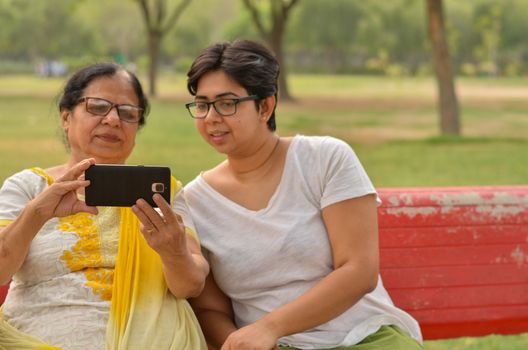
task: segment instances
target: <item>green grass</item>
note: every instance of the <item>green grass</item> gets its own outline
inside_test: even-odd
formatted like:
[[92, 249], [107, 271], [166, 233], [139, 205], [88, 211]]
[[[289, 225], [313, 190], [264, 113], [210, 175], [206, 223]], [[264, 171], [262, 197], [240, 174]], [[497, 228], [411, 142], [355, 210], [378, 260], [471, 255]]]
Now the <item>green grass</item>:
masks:
[[[512, 79], [461, 79], [457, 85], [460, 96], [463, 137], [438, 137], [434, 81], [429, 78], [399, 78], [303, 75], [291, 77], [291, 91], [296, 98], [295, 102], [280, 104], [277, 112], [278, 132], [283, 136], [298, 134], [331, 135], [342, 138], [351, 144], [377, 187], [528, 184], [528, 90], [524, 80]], [[17, 171], [34, 166], [48, 167], [65, 161], [67, 154], [62, 143], [56, 103], [56, 98], [63, 83], [62, 79], [46, 79], [27, 76], [7, 76], [0, 79], [0, 181]], [[201, 140], [182, 104], [189, 99], [183, 76], [164, 76], [159, 83], [160, 96], [152, 101], [152, 110], [145, 127], [138, 135], [135, 151], [129, 160], [130, 163], [168, 165], [182, 182], [187, 183], [202, 170], [211, 167], [223, 158]], [[517, 336], [495, 336], [426, 342], [426, 350], [504, 350], [528, 349], [528, 333]]]
[[[438, 136], [437, 119], [434, 96], [434, 81], [429, 78], [398, 78], [306, 75], [292, 77], [290, 86], [296, 102], [280, 104], [277, 111], [278, 130], [281, 135], [308, 134], [326, 134], [342, 138], [352, 144], [377, 187], [414, 186], [485, 185], [518, 184], [528, 183], [528, 117], [528, 101], [521, 96], [528, 90], [515, 79], [462, 80], [457, 84], [460, 92], [463, 137], [449, 138]], [[0, 170], [0, 180], [25, 167], [38, 165], [44, 167], [62, 162], [67, 155], [62, 144], [56, 104], [58, 94], [63, 83], [62, 79], [47, 79], [28, 76], [0, 76], [0, 151], [3, 155]], [[182, 104], [190, 98], [185, 90], [184, 76], [164, 76], [159, 83], [160, 98], [152, 100], [152, 110], [146, 127], [139, 133], [135, 151], [130, 159], [130, 163], [167, 164], [185, 184], [200, 171], [212, 166], [223, 158], [204, 143], [197, 134]]]
[[528, 333], [515, 336], [506, 336], [492, 335], [484, 337], [469, 337], [453, 339], [432, 341], [425, 341], [425, 350], [526, 350], [528, 343]]
[[[528, 117], [528, 101], [521, 96], [528, 90], [515, 79], [462, 80], [458, 83], [461, 99], [463, 137], [439, 137], [434, 96], [434, 82], [430, 79], [306, 75], [292, 77], [290, 86], [296, 102], [280, 104], [277, 111], [278, 130], [281, 135], [308, 134], [325, 134], [342, 138], [353, 146], [377, 187], [523, 184], [528, 183]], [[36, 165], [46, 167], [62, 162], [67, 155], [61, 140], [61, 135], [56, 108], [57, 96], [63, 83], [60, 79], [8, 76], [0, 78], [0, 149], [1, 155], [0, 180], [23, 168]], [[135, 151], [130, 159], [130, 163], [167, 164], [185, 184], [201, 170], [211, 167], [223, 158], [201, 140], [183, 106], [187, 99], [184, 76], [164, 76], [160, 82], [160, 97], [152, 100], [152, 110], [145, 128], [139, 132]]]
[[[372, 147], [358, 145], [356, 151], [370, 175], [374, 183], [384, 187], [427, 186], [451, 186], [528, 184], [528, 140], [518, 139], [495, 139], [491, 138], [471, 139], [432, 139], [408, 141], [392, 141], [385, 144]], [[403, 166], [395, 168], [395, 163]]]

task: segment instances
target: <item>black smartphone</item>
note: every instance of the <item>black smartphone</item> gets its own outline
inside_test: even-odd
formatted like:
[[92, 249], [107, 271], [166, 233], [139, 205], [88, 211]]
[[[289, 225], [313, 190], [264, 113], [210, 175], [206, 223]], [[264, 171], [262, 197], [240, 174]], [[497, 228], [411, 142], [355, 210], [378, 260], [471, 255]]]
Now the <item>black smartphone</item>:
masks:
[[125, 165], [115, 165], [97, 164], [92, 166], [85, 171], [85, 179], [90, 180], [90, 185], [85, 188], [85, 200], [87, 204], [91, 206], [106, 206], [129, 207], [135, 204], [138, 199], [142, 198], [148, 202], [152, 207], [157, 207], [152, 198], [155, 193], [159, 193], [170, 204], [170, 179], [171, 175], [170, 168], [161, 166]]

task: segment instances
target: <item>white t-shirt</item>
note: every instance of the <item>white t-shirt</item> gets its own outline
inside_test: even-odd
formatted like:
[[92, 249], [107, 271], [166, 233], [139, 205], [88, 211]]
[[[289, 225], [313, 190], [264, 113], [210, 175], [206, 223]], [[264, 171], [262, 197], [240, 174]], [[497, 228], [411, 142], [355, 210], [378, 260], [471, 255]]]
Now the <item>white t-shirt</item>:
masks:
[[[311, 288], [333, 270], [331, 249], [321, 213], [323, 208], [337, 202], [376, 192], [371, 182], [355, 154], [345, 142], [329, 137], [295, 136], [289, 147], [281, 180], [267, 207], [257, 211], [248, 210], [218, 193], [200, 175], [185, 187], [185, 196], [206, 257], [210, 263], [217, 284], [232, 301], [237, 326], [242, 327], [252, 323], [278, 307], [295, 299]], [[396, 325], [421, 342], [421, 334], [418, 324], [410, 315], [394, 306], [380, 279], [377, 288], [335, 319], [304, 332], [280, 338], [280, 344], [308, 349], [327, 348], [356, 344], [369, 335], [375, 332], [383, 325]]]

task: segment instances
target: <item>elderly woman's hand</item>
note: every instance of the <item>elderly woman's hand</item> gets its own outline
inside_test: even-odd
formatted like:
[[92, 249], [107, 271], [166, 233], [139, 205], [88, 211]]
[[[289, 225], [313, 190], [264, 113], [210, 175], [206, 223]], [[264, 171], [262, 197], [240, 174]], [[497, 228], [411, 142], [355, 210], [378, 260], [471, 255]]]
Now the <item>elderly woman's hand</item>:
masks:
[[176, 298], [183, 298], [196, 297], [203, 289], [206, 277], [209, 271], [209, 265], [202, 255], [197, 241], [185, 232], [185, 227], [181, 217], [174, 212], [169, 204], [158, 194], [154, 194], [153, 199], [159, 208], [158, 212], [144, 200], [140, 198], [132, 208], [141, 223], [140, 229], [150, 247], [159, 254], [163, 267], [163, 271], [168, 288]]
[[170, 206], [160, 194], [154, 194], [153, 199], [161, 212], [161, 214], [147, 203], [144, 199], [139, 199], [132, 208], [141, 223], [141, 230], [148, 244], [163, 258], [169, 259], [173, 257], [189, 254], [187, 247], [186, 240], [185, 228], [181, 217], [174, 212]]
[[75, 214], [81, 212], [85, 212], [97, 214], [97, 208], [89, 206], [83, 201], [78, 199], [77, 195], [77, 191], [88, 186], [90, 182], [82, 177], [85, 170], [95, 163], [95, 159], [91, 158], [82, 161], [76, 164], [63, 175], [57, 179], [47, 188], [30, 202], [29, 206], [34, 210], [34, 214], [41, 219], [46, 221], [54, 217], [63, 217]]

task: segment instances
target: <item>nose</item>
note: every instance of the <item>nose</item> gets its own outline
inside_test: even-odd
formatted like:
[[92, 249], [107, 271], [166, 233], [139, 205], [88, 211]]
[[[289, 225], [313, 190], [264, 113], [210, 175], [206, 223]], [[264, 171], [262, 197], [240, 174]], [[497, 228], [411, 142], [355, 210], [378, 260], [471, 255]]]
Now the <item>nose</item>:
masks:
[[214, 105], [211, 104], [204, 119], [204, 120], [209, 121], [207, 120], [215, 121], [219, 119], [222, 120], [222, 116], [217, 112], [214, 106]]
[[113, 126], [117, 126], [120, 124], [120, 120], [117, 108], [116, 106], [113, 106], [108, 113], [102, 120], [103, 123], [106, 123]]

